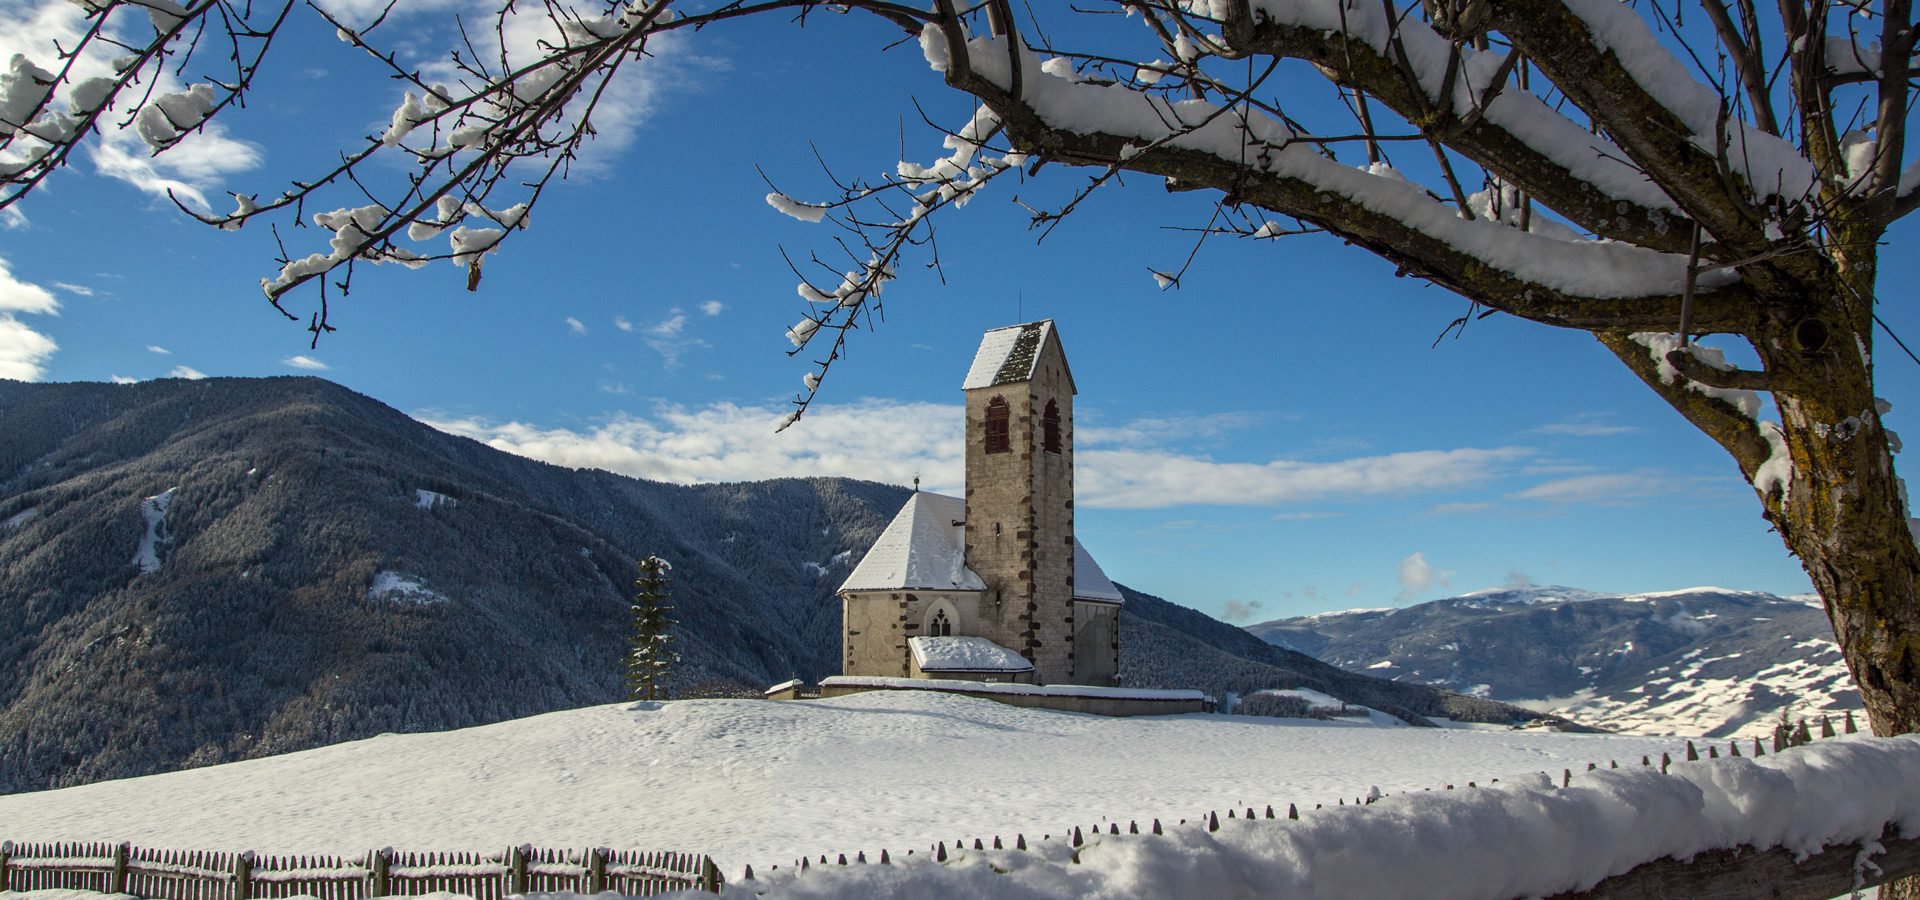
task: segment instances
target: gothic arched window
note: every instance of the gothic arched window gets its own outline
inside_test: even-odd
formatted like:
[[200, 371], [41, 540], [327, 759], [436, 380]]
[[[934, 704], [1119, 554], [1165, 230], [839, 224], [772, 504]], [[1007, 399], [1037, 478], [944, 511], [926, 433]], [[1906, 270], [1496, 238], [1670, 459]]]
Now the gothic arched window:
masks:
[[952, 632], [952, 624], [946, 614], [945, 610], [936, 610], [931, 619], [927, 630], [929, 636], [950, 636]]
[[1009, 452], [1011, 448], [1009, 429], [1010, 409], [1004, 398], [994, 397], [987, 405], [984, 421], [984, 448], [986, 453], [1000, 453]]
[[1047, 452], [1058, 454], [1062, 452], [1060, 413], [1056, 401], [1050, 399], [1045, 406], [1043, 417], [1043, 449]]

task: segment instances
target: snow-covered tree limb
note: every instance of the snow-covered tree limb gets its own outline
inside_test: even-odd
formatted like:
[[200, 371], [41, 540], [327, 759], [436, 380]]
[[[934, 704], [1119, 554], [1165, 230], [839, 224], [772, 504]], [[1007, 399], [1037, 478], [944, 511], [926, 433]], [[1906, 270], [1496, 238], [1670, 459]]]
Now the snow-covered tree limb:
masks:
[[[1481, 75], [1455, 78], [1452, 102], [1442, 105], [1436, 95], [1441, 74], [1431, 72], [1425, 83], [1410, 81], [1375, 41], [1324, 27], [1303, 15], [1301, 22], [1285, 23], [1266, 18], [1231, 39], [1234, 49], [1308, 61], [1342, 84], [1359, 89], [1455, 150], [1546, 204], [1576, 224], [1606, 238], [1671, 252], [1685, 252], [1690, 224], [1671, 201], [1629, 161], [1626, 152], [1522, 90], [1501, 90], [1489, 77], [1511, 53], [1462, 50], [1458, 68]], [[1422, 22], [1402, 21], [1395, 39], [1426, 56], [1445, 56], [1445, 40]], [[1349, 23], [1379, 18], [1378, 9], [1363, 5], [1347, 13]]]
[[[1022, 49], [1020, 66], [1008, 67], [1008, 38], [975, 38], [959, 46], [965, 55], [953, 54], [952, 24], [937, 26], [950, 59], [973, 59], [969, 70], [948, 64], [948, 82], [978, 97], [1001, 117], [1015, 148], [1039, 158], [1072, 164], [1113, 166], [1166, 177], [1172, 185], [1218, 189], [1232, 202], [1247, 203], [1317, 225], [1401, 265], [1404, 270], [1439, 283], [1493, 308], [1544, 323], [1589, 329], [1646, 330], [1678, 322], [1686, 258], [1622, 243], [1562, 239], [1524, 232], [1499, 222], [1469, 219], [1393, 173], [1358, 169], [1324, 157], [1287, 124], [1258, 111], [1223, 108], [1202, 100], [1170, 101], [1115, 85], [1080, 82], [1044, 71], [1036, 57]], [[1696, 298], [1695, 321], [1705, 330], [1740, 331], [1751, 325], [1755, 308], [1743, 286], [1721, 279], [1718, 289]], [[1023, 96], [1015, 99], [1008, 90], [1011, 69], [1026, 72]]]

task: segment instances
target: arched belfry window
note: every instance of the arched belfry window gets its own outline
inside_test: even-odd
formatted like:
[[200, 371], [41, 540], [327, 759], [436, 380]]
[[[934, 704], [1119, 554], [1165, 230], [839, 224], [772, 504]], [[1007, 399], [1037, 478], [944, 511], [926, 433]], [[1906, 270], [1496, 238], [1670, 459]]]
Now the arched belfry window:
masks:
[[944, 609], [934, 611], [927, 628], [927, 636], [950, 636], [952, 632], [952, 623]]
[[1010, 417], [1010, 408], [1005, 398], [995, 397], [987, 405], [984, 421], [984, 448], [986, 453], [1000, 453], [1009, 452], [1011, 448], [1009, 429]]
[[1043, 449], [1047, 452], [1058, 454], [1062, 452], [1060, 416], [1057, 401], [1049, 400], [1044, 408], [1043, 419]]

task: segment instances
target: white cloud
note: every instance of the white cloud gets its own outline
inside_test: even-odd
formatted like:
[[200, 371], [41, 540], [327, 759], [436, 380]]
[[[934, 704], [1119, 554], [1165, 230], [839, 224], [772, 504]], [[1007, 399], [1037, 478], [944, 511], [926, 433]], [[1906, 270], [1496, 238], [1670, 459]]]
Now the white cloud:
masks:
[[185, 365], [178, 365], [169, 371], [168, 377], [178, 378], [190, 380], [199, 380], [208, 377], [205, 373]]
[[152, 353], [162, 355], [171, 355], [172, 351], [167, 348], [157, 345], [147, 345], [146, 349]]
[[1481, 511], [1491, 508], [1492, 504], [1487, 502], [1448, 502], [1434, 505], [1428, 509], [1428, 515], [1449, 515], [1462, 514]]
[[[220, 122], [212, 122], [156, 158], [134, 131], [118, 127], [128, 119], [126, 105], [148, 95], [159, 96], [180, 91], [183, 85], [173, 68], [149, 69], [145, 80], [122, 96], [119, 109], [101, 119], [102, 133], [87, 143], [87, 155], [98, 173], [122, 180], [164, 199], [170, 190], [184, 202], [206, 210], [204, 190], [221, 182], [227, 175], [257, 167], [262, 160], [257, 146], [229, 137]], [[27, 3], [13, 0], [0, 4], [0, 60], [21, 54], [47, 68], [57, 70], [58, 47], [77, 47], [89, 23], [82, 3]], [[110, 56], [123, 51], [106, 41], [95, 40], [88, 51], [75, 61], [66, 81], [69, 85], [112, 73]], [[148, 15], [131, 4], [109, 22], [106, 35], [126, 43], [138, 43], [141, 31], [152, 34]]]
[[648, 328], [648, 334], [655, 337], [666, 338], [676, 338], [683, 332], [687, 317], [679, 308], [671, 310], [668, 317]]
[[636, 326], [624, 316], [617, 315], [613, 317], [613, 324], [620, 330], [624, 332], [633, 332]]
[[717, 300], [710, 300], [702, 303], [699, 308], [703, 314], [710, 317], [719, 315], [725, 310], [725, 304]]
[[680, 308], [673, 308], [665, 319], [645, 329], [645, 341], [651, 349], [662, 356], [664, 365], [669, 369], [679, 367], [684, 351], [690, 347], [706, 347], [706, 341], [685, 337], [683, 333], [688, 318]]
[[111, 383], [124, 385], [127, 384], [134, 384], [138, 383], [142, 380], [134, 377], [112, 374], [110, 378]]
[[[644, 58], [628, 58], [604, 91], [595, 90], [592, 82], [569, 105], [564, 121], [576, 118], [589, 98], [596, 98], [592, 118], [594, 136], [583, 145], [571, 172], [577, 175], [594, 176], [611, 172], [615, 159], [629, 147], [666, 88], [697, 89], [701, 83], [701, 70], [725, 69], [727, 63], [684, 51], [683, 39], [673, 33], [649, 37]], [[463, 7], [461, 14], [486, 26], [466, 30], [480, 59], [498, 61], [504, 48], [509, 69], [526, 65], [547, 54], [545, 48], [562, 43], [549, 10], [557, 7], [579, 15], [596, 16], [605, 13], [605, 5], [574, 2], [519, 5], [495, 28], [501, 4], [482, 0], [438, 0], [427, 7]], [[444, 56], [421, 61], [419, 68], [430, 80], [457, 83], [468, 79]], [[358, 11], [363, 22], [376, 3], [384, 8], [384, 0], [335, 0], [331, 5]], [[395, 8], [413, 7], [409, 1]]]
[[[423, 413], [418, 417], [438, 429], [474, 438], [502, 450], [566, 466], [599, 468], [652, 479], [687, 483], [833, 474], [906, 485], [918, 473], [929, 489], [955, 491], [963, 485], [962, 408], [956, 405], [865, 400], [843, 405], [816, 404], [798, 426], [776, 435], [771, 429], [790, 407], [719, 404], [702, 408], [661, 405], [649, 415], [623, 417], [592, 429], [578, 430]], [[1185, 505], [1264, 505], [1306, 500], [1396, 495], [1477, 484], [1501, 475], [1507, 464], [1528, 454], [1520, 448], [1412, 452], [1321, 463], [1276, 462], [1265, 464], [1224, 463], [1166, 452], [1134, 451], [1088, 451], [1076, 462], [1079, 507], [1158, 508]]]
[[1234, 599], [1230, 599], [1224, 602], [1223, 611], [1223, 620], [1230, 623], [1239, 623], [1248, 621], [1262, 611], [1264, 604], [1260, 601], [1242, 601]]
[[434, 428], [479, 440], [501, 450], [565, 466], [601, 469], [674, 483], [703, 483], [819, 475], [835, 475], [905, 485], [918, 475], [929, 490], [956, 491], [963, 485], [962, 411], [951, 405], [868, 400], [840, 406], [816, 405], [799, 426], [776, 434], [774, 428], [787, 411], [781, 407], [754, 407], [723, 403], [696, 409], [663, 403], [648, 417], [625, 416], [591, 430], [545, 429], [519, 422], [499, 424], [471, 418], [452, 419], [425, 412], [417, 417]]
[[1409, 601], [1435, 587], [1445, 588], [1450, 587], [1450, 579], [1455, 573], [1451, 570], [1437, 569], [1425, 560], [1423, 552], [1415, 552], [1402, 560], [1397, 564], [1398, 578], [1403, 590], [1396, 597], [1397, 602]]
[[96, 290], [85, 286], [56, 281], [51, 284], [56, 289], [79, 296], [86, 297], [92, 297], [96, 295]]
[[401, 15], [468, 5], [468, 0], [410, 0], [402, 4], [393, 4], [386, 0], [320, 0], [318, 6], [341, 21], [356, 29], [367, 27], [374, 18], [391, 9], [390, 19]]
[[18, 280], [12, 274], [5, 260], [0, 258], [0, 313], [20, 313], [58, 315], [59, 303], [51, 292], [35, 284]]
[[204, 192], [224, 183], [228, 176], [256, 168], [262, 163], [262, 153], [256, 145], [229, 137], [223, 124], [215, 120], [206, 124], [200, 132], [190, 135], [158, 156], [153, 155], [147, 146], [129, 131], [108, 131], [88, 147], [88, 156], [99, 173], [124, 181], [161, 199], [172, 197], [202, 212], [213, 211]]
[[1586, 504], [1606, 506], [1631, 506], [1653, 497], [1688, 491], [1688, 484], [1678, 479], [1651, 470], [1631, 473], [1582, 475], [1545, 482], [1510, 495], [1513, 499], [1530, 500], [1559, 504]]
[[283, 363], [290, 367], [311, 371], [327, 371], [331, 367], [321, 361], [307, 355], [295, 355], [283, 359]]
[[569, 315], [564, 320], [569, 329], [573, 334], [580, 335], [584, 335], [588, 333], [588, 329], [586, 325], [578, 319]]
[[1114, 444], [1134, 447], [1159, 445], [1193, 439], [1214, 438], [1258, 424], [1262, 414], [1243, 412], [1223, 412], [1207, 414], [1144, 417], [1110, 425], [1077, 423], [1074, 433], [1075, 444], [1080, 447]]
[[59, 348], [53, 339], [30, 328], [8, 313], [0, 313], [0, 378], [24, 381], [37, 381], [44, 375], [46, 363]]
[[1505, 474], [1508, 465], [1531, 454], [1526, 448], [1505, 448], [1414, 451], [1323, 462], [1224, 463], [1201, 457], [1144, 450], [1085, 451], [1076, 460], [1078, 505], [1113, 508], [1153, 508], [1179, 504], [1268, 505], [1323, 499], [1411, 494], [1479, 485]]
[[1610, 421], [1613, 415], [1606, 413], [1579, 413], [1568, 417], [1559, 422], [1546, 424], [1533, 430], [1537, 433], [1578, 437], [1608, 436], [1638, 432], [1638, 427], [1615, 424]]
[[59, 303], [50, 292], [34, 284], [16, 279], [12, 274], [4, 259], [0, 259], [0, 378], [27, 381], [38, 381], [45, 373], [47, 363], [58, 350], [58, 344], [50, 337], [33, 329], [16, 317], [20, 314], [58, 315]]

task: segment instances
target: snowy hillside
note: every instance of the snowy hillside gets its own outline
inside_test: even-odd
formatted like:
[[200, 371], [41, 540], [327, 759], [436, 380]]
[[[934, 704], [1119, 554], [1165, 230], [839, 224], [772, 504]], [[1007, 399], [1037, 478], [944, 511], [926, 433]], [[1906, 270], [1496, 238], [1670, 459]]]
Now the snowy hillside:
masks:
[[976, 699], [917, 693], [872, 693], [827, 701], [716, 700], [590, 707], [445, 733], [390, 735], [276, 757], [40, 793], [0, 796], [0, 818], [9, 839], [113, 839], [158, 846], [311, 852], [364, 850], [370, 847], [484, 849], [516, 844], [677, 849], [710, 854], [731, 874], [747, 863], [762, 871], [805, 854], [908, 849], [961, 838], [1047, 834], [1104, 820], [1195, 819], [1230, 806], [1352, 803], [1375, 788], [1390, 794], [1570, 769], [1680, 750], [1672, 739], [1395, 727], [1210, 715], [1117, 719], [1016, 708]]
[[[216, 379], [115, 385], [0, 383], [0, 609], [0, 792], [39, 789], [275, 754], [378, 734], [456, 728], [618, 699], [635, 558], [658, 553], [675, 564], [676, 695], [741, 696], [796, 676], [812, 681], [839, 670], [842, 608], [833, 593], [909, 493], [904, 487], [826, 478], [682, 486], [546, 465], [434, 430], [376, 401], [317, 378]], [[1356, 675], [1261, 642], [1234, 627], [1160, 599], [1132, 594], [1122, 616], [1122, 668], [1129, 686], [1231, 691], [1307, 687], [1400, 715], [1509, 722], [1534, 718], [1526, 711]]]
[[0, 792], [37, 789], [267, 755], [376, 734], [462, 727], [617, 699], [635, 558], [657, 552], [676, 563], [681, 690], [752, 692], [793, 675], [819, 677], [838, 665], [839, 607], [831, 591], [907, 494], [903, 488], [831, 478], [685, 487], [541, 464], [437, 431], [371, 399], [320, 379], [212, 379], [131, 385], [0, 383], [0, 673]]
[[1401, 609], [1342, 611], [1263, 623], [1247, 629], [1271, 643], [1305, 652], [1349, 670], [1519, 703], [1597, 727], [1642, 734], [1752, 735], [1767, 732], [1784, 708], [1794, 717], [1861, 707], [1817, 600], [1708, 587], [1620, 596], [1551, 585], [1476, 592]]

